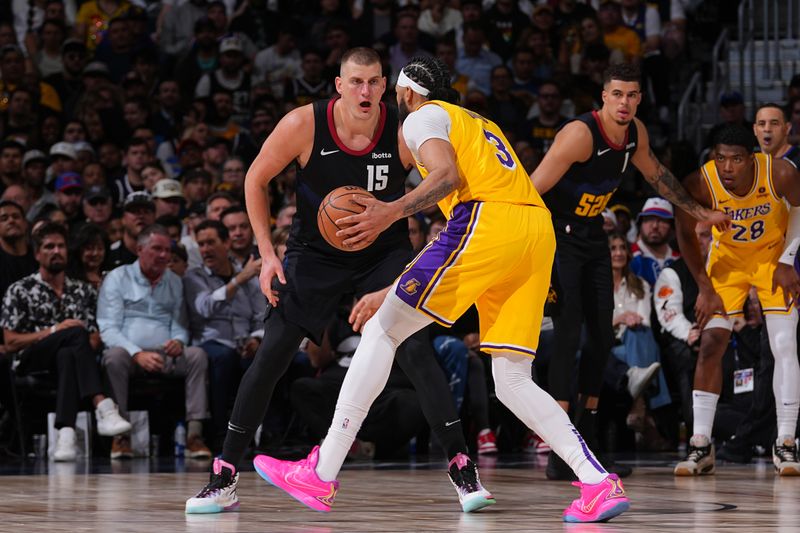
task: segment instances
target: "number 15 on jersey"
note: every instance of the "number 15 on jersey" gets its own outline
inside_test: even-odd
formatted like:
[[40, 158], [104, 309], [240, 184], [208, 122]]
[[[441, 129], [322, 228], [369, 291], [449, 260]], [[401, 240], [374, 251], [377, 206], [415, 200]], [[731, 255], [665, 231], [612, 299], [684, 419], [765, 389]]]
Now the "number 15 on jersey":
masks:
[[368, 176], [367, 177], [367, 190], [371, 192], [374, 191], [379, 191], [385, 189], [388, 183], [389, 165], [367, 165]]

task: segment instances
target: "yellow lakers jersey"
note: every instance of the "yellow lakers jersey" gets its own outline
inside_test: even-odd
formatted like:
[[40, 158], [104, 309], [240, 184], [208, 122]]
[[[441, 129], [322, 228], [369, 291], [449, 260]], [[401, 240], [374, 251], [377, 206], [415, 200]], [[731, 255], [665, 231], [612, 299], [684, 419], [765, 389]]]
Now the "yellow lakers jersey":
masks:
[[[544, 207], [544, 203], [535, 188], [528, 174], [525, 170], [499, 127], [487, 119], [462, 107], [437, 100], [428, 102], [422, 105], [438, 105], [448, 113], [451, 123], [449, 138], [454, 149], [461, 182], [457, 190], [441, 200], [438, 204], [443, 213], [449, 218], [454, 207], [460, 203], [470, 201], [486, 201], [539, 206]], [[429, 173], [418, 160], [417, 165], [423, 178]]]
[[755, 178], [750, 191], [741, 198], [725, 188], [718, 175], [714, 160], [706, 163], [701, 170], [713, 202], [712, 208], [722, 211], [729, 215], [732, 221], [731, 229], [725, 232], [713, 231], [714, 247], [731, 247], [735, 249], [748, 248], [747, 254], [756, 254], [756, 249], [778, 249], [778, 253], [782, 250], [788, 219], [788, 208], [784, 200], [776, 194], [772, 181], [772, 157], [758, 152], [755, 156]]

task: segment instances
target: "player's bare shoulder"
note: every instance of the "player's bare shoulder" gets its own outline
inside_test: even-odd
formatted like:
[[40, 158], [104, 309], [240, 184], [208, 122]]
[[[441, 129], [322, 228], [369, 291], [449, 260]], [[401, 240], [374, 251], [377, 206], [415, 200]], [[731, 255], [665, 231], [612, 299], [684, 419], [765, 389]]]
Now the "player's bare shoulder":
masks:
[[283, 153], [290, 159], [297, 159], [301, 165], [305, 165], [313, 148], [315, 125], [313, 104], [308, 104], [303, 106], [296, 108], [285, 115], [279, 122], [265, 143], [274, 154], [276, 150]]
[[784, 197], [794, 206], [800, 205], [800, 173], [796, 167], [791, 163], [781, 158], [773, 158], [772, 163], [772, 178], [776, 194], [780, 197]]
[[700, 169], [697, 169], [683, 178], [682, 183], [683, 186], [689, 193], [700, 205], [711, 208], [712, 204], [712, 198], [706, 181]]

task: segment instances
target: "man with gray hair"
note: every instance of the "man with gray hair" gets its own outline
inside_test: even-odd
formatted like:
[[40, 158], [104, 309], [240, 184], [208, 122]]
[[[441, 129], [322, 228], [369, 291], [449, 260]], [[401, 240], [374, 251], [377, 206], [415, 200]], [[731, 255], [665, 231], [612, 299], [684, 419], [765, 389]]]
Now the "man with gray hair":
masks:
[[[117, 399], [122, 415], [127, 416], [129, 377], [146, 373], [185, 376], [185, 388], [187, 431], [186, 456], [190, 458], [209, 458], [211, 453], [202, 440], [202, 420], [208, 418], [206, 379], [208, 361], [206, 353], [200, 347], [187, 347], [189, 336], [181, 279], [168, 268], [171, 252], [171, 240], [166, 229], [159, 225], [150, 225], [140, 232], [137, 239], [137, 260], [131, 264], [121, 266], [108, 274], [100, 289], [97, 320], [102, 339], [107, 348], [103, 355], [102, 362], [113, 396]], [[129, 436], [121, 436], [113, 439], [111, 458], [132, 457]]]

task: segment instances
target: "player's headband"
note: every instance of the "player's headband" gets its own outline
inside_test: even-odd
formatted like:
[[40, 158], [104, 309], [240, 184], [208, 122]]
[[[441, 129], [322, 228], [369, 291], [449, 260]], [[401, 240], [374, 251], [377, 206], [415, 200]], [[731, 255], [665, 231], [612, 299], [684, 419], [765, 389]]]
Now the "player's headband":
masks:
[[407, 76], [401, 68], [397, 82], [397, 86], [403, 87], [410, 88], [415, 92], [423, 96], [428, 96], [430, 92], [429, 89], [425, 88]]

